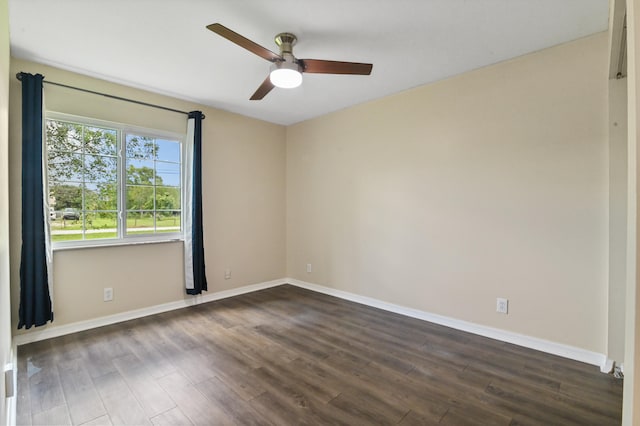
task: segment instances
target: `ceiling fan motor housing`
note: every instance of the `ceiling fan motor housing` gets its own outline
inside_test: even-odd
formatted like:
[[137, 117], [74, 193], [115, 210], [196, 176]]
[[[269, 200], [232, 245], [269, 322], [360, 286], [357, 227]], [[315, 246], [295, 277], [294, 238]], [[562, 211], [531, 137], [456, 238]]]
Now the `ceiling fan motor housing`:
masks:
[[303, 67], [295, 57], [292, 52], [293, 48], [297, 41], [297, 37], [291, 33], [280, 33], [275, 38], [275, 43], [280, 47], [280, 54], [284, 61], [276, 61], [272, 67], [272, 70], [277, 69], [287, 69], [294, 70], [300, 73], [303, 73]]
[[293, 57], [292, 50], [297, 41], [297, 37], [291, 33], [281, 33], [275, 36], [275, 43], [279, 46], [281, 55], [283, 56], [287, 54]]

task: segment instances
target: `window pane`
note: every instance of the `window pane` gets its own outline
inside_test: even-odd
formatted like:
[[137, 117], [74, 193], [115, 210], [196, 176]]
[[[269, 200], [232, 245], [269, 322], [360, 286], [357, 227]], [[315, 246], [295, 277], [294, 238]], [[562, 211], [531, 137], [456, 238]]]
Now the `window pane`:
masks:
[[85, 239], [89, 240], [111, 238], [117, 238], [117, 212], [97, 212], [87, 212], [84, 216], [84, 220], [86, 229], [85, 234]]
[[151, 160], [154, 158], [155, 142], [153, 138], [136, 135], [127, 134], [126, 139], [126, 157], [136, 159], [147, 159]]
[[46, 129], [47, 149], [49, 152], [54, 151], [79, 152], [82, 150], [82, 125], [63, 122], [52, 120], [46, 120]]
[[50, 203], [55, 203], [57, 209], [55, 220], [50, 216], [50, 222], [52, 241], [83, 240], [83, 227], [81, 211], [82, 195], [82, 187], [68, 184], [64, 184], [56, 188], [57, 197], [50, 197]]
[[127, 213], [127, 234], [153, 234], [155, 231], [155, 226], [154, 213], [151, 211], [131, 211]]
[[48, 172], [49, 180], [53, 183], [64, 181], [69, 181], [82, 182], [83, 172], [84, 168], [82, 155], [63, 152], [49, 152], [48, 159]]
[[156, 214], [156, 232], [180, 232], [181, 228], [181, 215], [180, 211], [158, 211]]
[[172, 141], [168, 140], [158, 139], [156, 142], [156, 153], [155, 157], [157, 160], [173, 162], [178, 163], [181, 161], [180, 148], [180, 143], [176, 141]]
[[89, 154], [108, 155], [115, 156], [117, 153], [117, 134], [116, 130], [93, 127], [84, 127], [84, 145], [85, 153]]
[[174, 186], [176, 187], [180, 186], [181, 179], [180, 170], [180, 164], [174, 163], [156, 162], [156, 185]]
[[156, 189], [156, 202], [155, 206], [156, 210], [179, 210], [181, 207], [180, 193], [180, 189], [175, 187], [171, 187], [158, 186]]
[[53, 242], [64, 241], [83, 240], [82, 223], [78, 221], [74, 221], [64, 220], [60, 217], [53, 221], [50, 221], [51, 231], [51, 238]]
[[50, 182], [49, 189], [49, 206], [54, 207], [57, 212], [61, 212], [65, 208], [74, 208], [79, 210], [82, 209], [83, 193], [82, 187], [80, 183], [70, 182], [55, 182], [57, 183]]
[[[127, 235], [161, 232], [179, 232], [181, 228], [181, 142], [172, 140], [129, 134], [125, 136], [126, 148], [126, 197], [127, 203]], [[158, 222], [162, 222], [161, 227]]]
[[98, 183], [96, 184], [92, 183], [86, 184], [85, 195], [85, 210], [113, 210], [117, 211], [117, 183], [112, 182], [110, 183]]
[[103, 182], [108, 183], [117, 181], [117, 158], [113, 157], [86, 155], [85, 158], [85, 181], [90, 182]]
[[126, 189], [127, 205], [127, 210], [154, 210], [154, 187], [148, 186], [135, 186], [127, 185]]
[[127, 184], [146, 185], [152, 185], [155, 183], [154, 162], [147, 160], [127, 159]]

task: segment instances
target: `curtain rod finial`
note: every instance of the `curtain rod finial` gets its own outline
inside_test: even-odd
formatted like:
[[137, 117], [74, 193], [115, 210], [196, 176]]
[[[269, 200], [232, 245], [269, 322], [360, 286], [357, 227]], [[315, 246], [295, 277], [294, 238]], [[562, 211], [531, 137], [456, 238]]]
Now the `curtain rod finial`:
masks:
[[[22, 81], [25, 75], [32, 75], [28, 73], [26, 73], [21, 71], [16, 74], [16, 78], [20, 81]], [[44, 81], [44, 77], [42, 74], [38, 73], [34, 75], [36, 76], [40, 76]]]

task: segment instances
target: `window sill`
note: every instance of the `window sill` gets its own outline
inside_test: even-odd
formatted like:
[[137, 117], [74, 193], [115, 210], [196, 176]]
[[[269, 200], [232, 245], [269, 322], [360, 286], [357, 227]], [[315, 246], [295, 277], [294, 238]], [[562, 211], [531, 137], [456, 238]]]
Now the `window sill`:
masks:
[[179, 242], [183, 242], [185, 238], [173, 238], [169, 239], [148, 240], [142, 241], [121, 241], [106, 243], [102, 242], [102, 243], [89, 244], [69, 245], [59, 246], [53, 245], [52, 250], [53, 252], [60, 251], [75, 250], [97, 248], [119, 247], [126, 246], [146, 245], [151, 244], [161, 244]]

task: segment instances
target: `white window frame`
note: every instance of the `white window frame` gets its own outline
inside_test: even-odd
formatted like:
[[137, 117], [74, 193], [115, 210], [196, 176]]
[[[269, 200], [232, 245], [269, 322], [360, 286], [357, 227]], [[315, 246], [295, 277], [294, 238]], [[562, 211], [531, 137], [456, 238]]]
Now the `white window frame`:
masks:
[[[177, 241], [184, 241], [184, 214], [185, 210], [184, 177], [186, 167], [184, 163], [185, 157], [185, 145], [186, 135], [172, 132], [80, 116], [50, 111], [46, 111], [44, 120], [59, 120], [88, 126], [103, 127], [117, 131], [117, 184], [118, 188], [117, 207], [117, 237], [111, 238], [52, 242], [52, 249], [56, 250], [89, 247], [116, 246]], [[138, 234], [126, 235], [126, 170], [124, 166], [126, 162], [126, 154], [124, 148], [124, 140], [127, 134], [132, 134], [159, 139], [174, 140], [180, 142], [180, 210], [180, 230], [175, 232], [156, 232], [152, 234]], [[43, 135], [46, 139], [46, 128]]]

